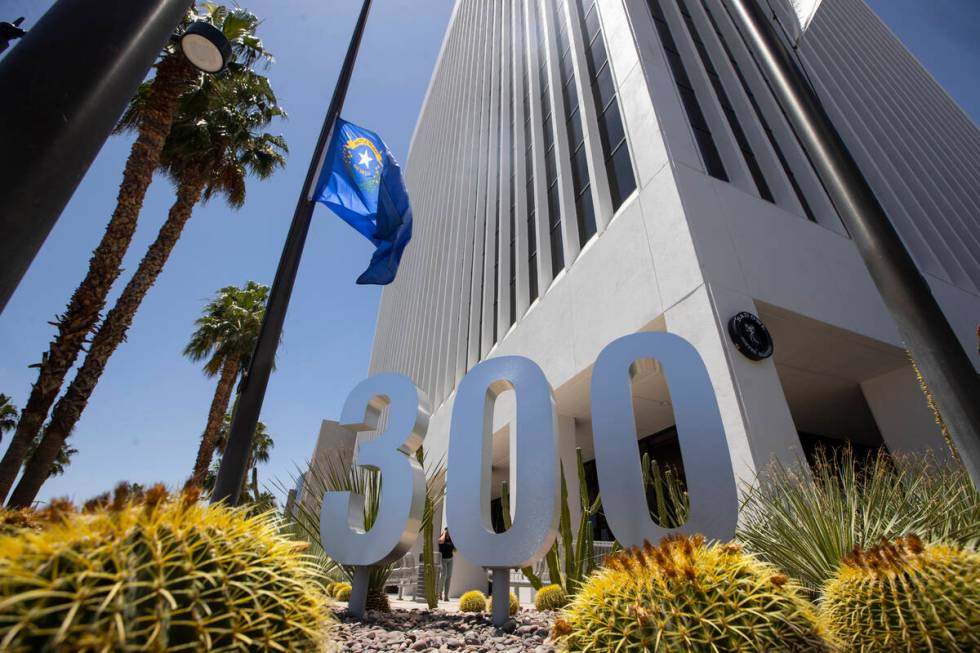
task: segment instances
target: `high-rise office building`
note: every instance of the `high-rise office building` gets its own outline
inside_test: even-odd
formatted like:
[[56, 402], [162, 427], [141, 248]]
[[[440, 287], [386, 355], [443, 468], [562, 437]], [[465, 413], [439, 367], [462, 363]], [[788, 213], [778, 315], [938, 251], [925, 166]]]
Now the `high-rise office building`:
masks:
[[[458, 0], [414, 135], [406, 170], [417, 229], [397, 281], [383, 292], [370, 372], [404, 372], [430, 396], [434, 411], [426, 446], [436, 453], [445, 450], [455, 388], [467, 370], [489, 356], [523, 355], [540, 365], [554, 389], [565, 458], [576, 445], [591, 459], [589, 376], [599, 350], [619, 336], [650, 329], [677, 333], [693, 343], [706, 363], [720, 406], [736, 474], [746, 480], [774, 458], [791, 463], [820, 443], [911, 450], [944, 447], [887, 310], [812, 166], [721, 0]], [[976, 332], [980, 314], [980, 131], [861, 0], [825, 0], [797, 52], [801, 64], [978, 368]], [[640, 449], [680, 467], [669, 392], [656, 362], [637, 366], [633, 389]], [[735, 349], [728, 321], [742, 311], [757, 315], [772, 334], [774, 356], [753, 361]], [[500, 480], [508, 475], [508, 416], [503, 396], [494, 415], [494, 461]]]

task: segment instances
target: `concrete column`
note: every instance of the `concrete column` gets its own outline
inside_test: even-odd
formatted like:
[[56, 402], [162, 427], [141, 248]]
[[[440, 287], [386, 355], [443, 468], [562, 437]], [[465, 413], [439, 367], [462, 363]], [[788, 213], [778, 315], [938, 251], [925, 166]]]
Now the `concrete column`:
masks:
[[736, 479], [739, 484], [751, 482], [774, 458], [787, 466], [803, 460], [802, 447], [772, 359], [752, 361], [739, 353], [727, 334], [727, 323], [730, 317], [740, 311], [759, 313], [751, 298], [723, 288], [704, 285], [668, 309], [665, 314], [667, 330], [686, 338], [697, 348], [707, 367], [722, 415]]
[[920, 388], [913, 367], [909, 364], [887, 373], [862, 382], [860, 386], [865, 398], [887, 447], [891, 453], [910, 452], [923, 453], [930, 451], [941, 461], [948, 461], [951, 457], [948, 447]]

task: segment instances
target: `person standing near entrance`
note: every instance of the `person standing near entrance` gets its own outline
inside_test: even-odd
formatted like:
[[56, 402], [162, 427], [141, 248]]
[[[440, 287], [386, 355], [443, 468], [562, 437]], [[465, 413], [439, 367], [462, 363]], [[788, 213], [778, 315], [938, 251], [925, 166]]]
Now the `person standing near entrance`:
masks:
[[449, 592], [453, 566], [453, 555], [455, 548], [447, 526], [443, 531], [438, 540], [438, 545], [441, 558], [441, 570], [443, 582], [443, 600], [449, 601]]

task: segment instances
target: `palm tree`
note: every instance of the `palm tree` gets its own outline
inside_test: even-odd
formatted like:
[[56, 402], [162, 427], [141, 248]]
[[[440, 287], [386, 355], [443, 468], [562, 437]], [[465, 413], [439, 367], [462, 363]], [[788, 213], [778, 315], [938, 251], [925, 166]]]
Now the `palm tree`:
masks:
[[[285, 116], [267, 79], [246, 68], [236, 74], [219, 78], [203, 78], [196, 91], [186, 93], [162, 154], [161, 164], [177, 186], [177, 196], [155, 242], [151, 245], [133, 276], [97, 331], [81, 367], [64, 395], [56, 404], [42, 440], [10, 498], [10, 506], [30, 506], [47, 477], [45, 471], [58, 454], [79, 419], [111, 356], [122, 342], [143, 299], [158, 277], [198, 202], [221, 194], [234, 209], [244, 205], [247, 176], [267, 178], [285, 164], [286, 145], [282, 137], [260, 132], [275, 118]], [[138, 96], [123, 119], [123, 124], [139, 122], [143, 106]]]
[[[47, 478], [63, 475], [72, 458], [78, 451], [66, 442], [59, 450], [55, 458], [48, 467]], [[31, 445], [29, 449], [27, 458], [29, 465], [36, 454], [37, 448], [41, 441], [39, 436]]]
[[11, 402], [11, 397], [0, 393], [0, 441], [2, 441], [3, 434], [15, 428], [17, 423], [17, 409]]
[[[253, 502], [258, 502], [261, 497], [258, 483], [257, 466], [268, 462], [271, 451], [275, 445], [272, 436], [268, 433], [267, 426], [262, 422], [258, 420], [252, 439], [252, 446], [241, 489], [240, 495], [243, 490], [249, 476], [251, 476], [251, 486], [253, 497]], [[224, 452], [231, 426], [233, 410], [231, 414], [226, 415], [221, 426], [215, 446], [219, 454], [216, 458], [215, 463], [219, 463]], [[213, 486], [216, 479], [218, 464], [214, 464], [208, 473], [203, 486], [208, 490], [213, 490]]]
[[218, 376], [218, 383], [213, 398], [191, 478], [187, 485], [201, 485], [212, 459], [222, 423], [227, 412], [234, 383], [245, 362], [252, 352], [259, 333], [269, 291], [268, 287], [250, 280], [242, 289], [232, 286], [222, 288], [204, 310], [204, 315], [196, 321], [197, 328], [184, 351], [185, 355], [196, 361], [205, 361], [204, 372], [209, 376]]
[[[57, 333], [38, 364], [38, 375], [8, 448], [0, 463], [0, 502], [4, 499], [12, 486], [30, 445], [40, 431], [48, 412], [85, 342], [98, 320], [111, 287], [121, 272], [121, 263], [135, 232], [138, 216], [178, 108], [180, 98], [200, 73], [192, 67], [177, 47], [173, 43], [165, 48], [157, 64], [155, 77], [145, 88], [142, 100], [145, 104], [138, 123], [122, 125], [120, 131], [134, 131], [137, 135], [125, 166], [116, 206], [102, 239], [91, 257], [87, 274], [74, 292], [64, 313], [55, 318]], [[199, 12], [192, 7], [185, 18], [185, 23], [203, 19], [220, 28], [232, 44], [235, 61], [224, 74], [232, 74], [243, 68], [250, 68], [261, 60], [271, 61], [271, 57], [255, 34], [259, 21], [252, 13], [239, 9], [229, 9], [206, 2]]]

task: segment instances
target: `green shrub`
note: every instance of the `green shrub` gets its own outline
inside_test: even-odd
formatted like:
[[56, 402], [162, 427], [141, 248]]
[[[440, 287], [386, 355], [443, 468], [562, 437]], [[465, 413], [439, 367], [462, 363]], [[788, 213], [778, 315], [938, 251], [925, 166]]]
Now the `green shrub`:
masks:
[[[519, 610], [520, 606], [518, 597], [511, 591], [509, 594], [509, 613], [511, 616], [516, 615]], [[492, 596], [487, 599], [486, 606], [486, 611], [492, 613], [492, 603], [493, 601]]]
[[754, 554], [779, 568], [798, 581], [814, 596], [836, 572], [842, 560], [856, 548], [873, 546], [883, 538], [889, 539], [912, 533], [927, 541], [946, 541], [974, 549], [980, 539], [980, 497], [962, 466], [939, 464], [928, 456], [902, 454], [893, 458], [880, 453], [858, 461], [848, 449], [836, 455], [818, 452], [812, 473], [775, 466], [766, 472], [763, 480], [749, 492], [744, 502], [737, 537]]
[[535, 597], [535, 606], [538, 611], [546, 611], [557, 610], [565, 606], [567, 602], [567, 598], [565, 593], [561, 586], [556, 584], [552, 584], [541, 588], [537, 593]]
[[195, 492], [172, 498], [161, 485], [150, 489], [140, 501], [134, 501], [124, 492], [117, 492], [115, 499], [81, 514], [61, 501], [41, 528], [0, 537], [0, 650], [15, 653], [33, 651], [152, 651], [232, 650], [250, 641], [264, 650], [322, 650], [329, 621], [328, 600], [317, 576], [318, 568], [295, 542], [279, 535], [277, 522], [271, 515], [247, 516], [244, 509], [201, 505]]
[[465, 593], [460, 597], [459, 604], [460, 611], [469, 613], [480, 612], [484, 612], [487, 603], [485, 595], [481, 591], [473, 590]]
[[667, 652], [724, 651], [823, 651], [828, 649], [819, 632], [813, 608], [787, 576], [745, 554], [737, 544], [706, 546], [702, 537], [665, 539], [657, 548], [651, 545], [607, 556], [605, 567], [592, 574], [553, 626], [552, 636], [566, 651], [644, 651]]
[[858, 550], [844, 560], [837, 574], [827, 585], [821, 605], [821, 617], [831, 638], [845, 651], [980, 651], [980, 553], [944, 544], [924, 544], [914, 535], [862, 551]]

